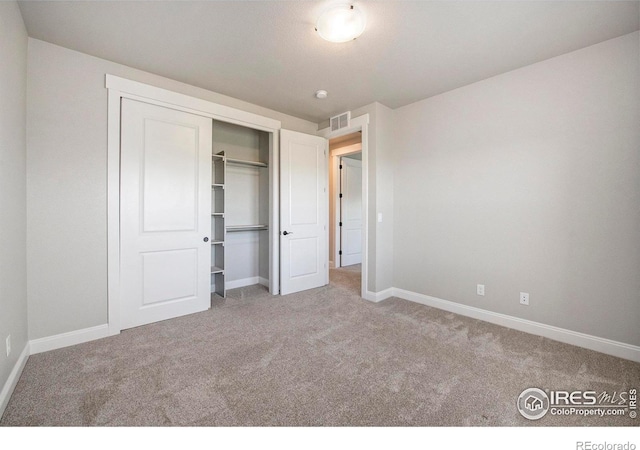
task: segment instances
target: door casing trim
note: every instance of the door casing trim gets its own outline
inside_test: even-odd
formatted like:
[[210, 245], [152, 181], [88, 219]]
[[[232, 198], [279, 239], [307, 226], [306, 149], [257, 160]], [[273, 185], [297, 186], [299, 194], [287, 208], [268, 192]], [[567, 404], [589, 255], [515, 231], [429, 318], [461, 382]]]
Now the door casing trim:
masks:
[[107, 335], [115, 335], [121, 332], [120, 263], [120, 134], [121, 98], [127, 98], [203, 116], [216, 120], [240, 125], [270, 133], [270, 141], [271, 147], [269, 164], [270, 182], [269, 194], [271, 203], [269, 218], [270, 274], [270, 293], [275, 294], [279, 293], [280, 267], [279, 242], [279, 171], [277, 170], [279, 162], [279, 131], [281, 127], [280, 121], [194, 97], [112, 75], [106, 73], [105, 86], [108, 91], [107, 146], [107, 238], [108, 330]]
[[368, 291], [368, 281], [369, 265], [368, 261], [369, 231], [369, 209], [368, 205], [369, 201], [369, 150], [368, 146], [369, 138], [369, 123], [370, 117], [368, 113], [351, 119], [349, 127], [337, 131], [331, 132], [330, 127], [325, 128], [318, 131], [318, 135], [330, 139], [356, 132], [361, 131], [362, 137], [361, 141], [362, 163], [362, 205], [363, 227], [362, 261], [361, 278], [361, 297], [370, 300], [373, 294]]

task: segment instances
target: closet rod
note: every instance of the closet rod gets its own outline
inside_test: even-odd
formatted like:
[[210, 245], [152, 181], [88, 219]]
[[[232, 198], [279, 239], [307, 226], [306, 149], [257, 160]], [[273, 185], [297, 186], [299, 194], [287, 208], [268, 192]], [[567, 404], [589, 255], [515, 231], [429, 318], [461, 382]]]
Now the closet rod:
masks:
[[268, 230], [268, 225], [264, 224], [258, 224], [254, 225], [241, 225], [227, 226], [226, 229], [227, 232], [251, 231], [257, 231]]

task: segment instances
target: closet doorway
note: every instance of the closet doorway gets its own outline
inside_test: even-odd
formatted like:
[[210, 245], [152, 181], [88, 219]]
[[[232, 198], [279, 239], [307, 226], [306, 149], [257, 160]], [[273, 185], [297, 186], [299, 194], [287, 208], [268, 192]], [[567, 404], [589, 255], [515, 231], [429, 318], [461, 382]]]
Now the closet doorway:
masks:
[[108, 330], [103, 334], [114, 335], [124, 329], [200, 311], [210, 307], [212, 291], [224, 297], [226, 288], [258, 283], [265, 284], [274, 296], [280, 291], [278, 148], [281, 125], [279, 121], [107, 74], [105, 81], [108, 92], [108, 225]]

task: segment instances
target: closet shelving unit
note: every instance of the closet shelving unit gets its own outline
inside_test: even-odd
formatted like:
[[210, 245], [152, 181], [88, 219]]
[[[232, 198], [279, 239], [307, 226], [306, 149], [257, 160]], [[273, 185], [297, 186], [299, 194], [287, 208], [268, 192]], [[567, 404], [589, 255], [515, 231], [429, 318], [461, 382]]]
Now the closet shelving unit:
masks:
[[258, 283], [268, 283], [269, 275], [269, 234], [265, 232], [269, 230], [269, 156], [269, 139], [266, 133], [238, 126], [214, 122], [214, 140], [212, 176], [212, 254], [211, 274], [215, 292], [222, 297], [226, 297], [226, 289]]
[[211, 258], [211, 270], [212, 282], [215, 287], [215, 293], [222, 297], [226, 297], [225, 280], [225, 258], [224, 252], [226, 232], [225, 227], [225, 180], [226, 170], [225, 159], [223, 155], [214, 154], [212, 157], [212, 194], [211, 243], [212, 247]]

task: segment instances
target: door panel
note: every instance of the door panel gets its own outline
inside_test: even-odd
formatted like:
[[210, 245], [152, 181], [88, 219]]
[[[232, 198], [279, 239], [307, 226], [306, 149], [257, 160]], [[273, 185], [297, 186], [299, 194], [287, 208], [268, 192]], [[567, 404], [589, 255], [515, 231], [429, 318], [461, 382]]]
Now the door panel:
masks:
[[289, 244], [290, 248], [290, 275], [292, 279], [316, 274], [319, 270], [318, 265], [319, 258], [318, 237], [310, 237], [308, 238], [290, 238]]
[[197, 249], [183, 249], [177, 250], [146, 252], [141, 254], [142, 260], [142, 277], [143, 295], [142, 302], [144, 306], [148, 305], [185, 299], [196, 296], [197, 290], [197, 275], [198, 253]]
[[204, 310], [210, 307], [210, 263], [211, 245], [203, 239], [210, 236], [211, 204], [211, 147], [212, 119], [123, 98], [122, 105], [121, 147], [121, 273], [122, 325], [124, 329]]
[[341, 158], [342, 169], [341, 172], [341, 191], [343, 195], [341, 205], [341, 219], [342, 223], [341, 232], [341, 248], [342, 252], [341, 261], [341, 266], [347, 266], [362, 263], [362, 162], [349, 158]]
[[142, 163], [143, 193], [142, 197], [143, 227], [144, 232], [161, 231], [196, 230], [198, 189], [197, 180], [198, 175], [199, 149], [197, 145], [199, 127], [187, 124], [174, 124], [149, 118], [144, 118], [144, 140], [142, 144]]
[[298, 142], [292, 142], [289, 156], [290, 171], [289, 178], [290, 198], [291, 198], [289, 210], [291, 225], [317, 225], [319, 216], [319, 203], [322, 199], [318, 192], [322, 174], [319, 158], [323, 158], [323, 154], [318, 155], [318, 146], [314, 144], [305, 144]]
[[328, 233], [327, 223], [328, 207], [328, 195], [327, 190], [328, 176], [327, 139], [286, 130], [281, 130], [281, 233], [280, 237], [281, 253], [281, 294], [287, 294], [321, 286], [328, 284], [328, 257], [327, 253]]

